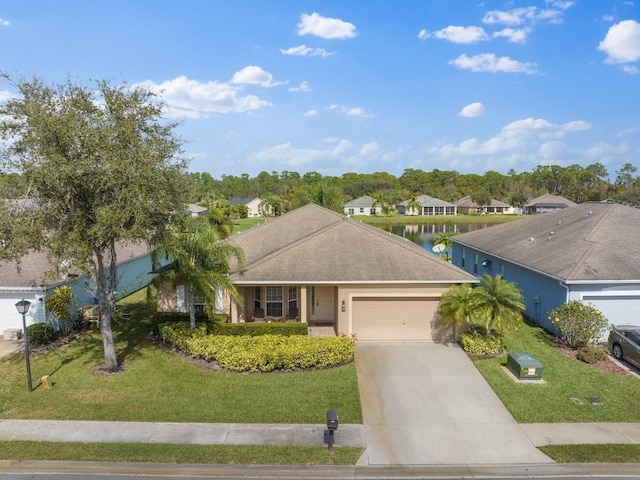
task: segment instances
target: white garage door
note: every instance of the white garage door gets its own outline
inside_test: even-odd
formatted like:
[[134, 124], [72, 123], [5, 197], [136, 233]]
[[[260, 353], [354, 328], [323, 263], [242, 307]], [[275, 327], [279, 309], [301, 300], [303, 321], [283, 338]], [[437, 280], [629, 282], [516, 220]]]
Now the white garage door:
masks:
[[442, 340], [451, 339], [452, 329], [434, 324], [440, 298], [412, 298], [384, 297], [380, 298], [360, 297], [353, 297], [352, 302], [352, 332], [358, 340]]
[[630, 295], [628, 296], [587, 296], [583, 297], [583, 302], [591, 302], [595, 307], [601, 311], [608, 320], [610, 324], [625, 324], [640, 325], [640, 295]]

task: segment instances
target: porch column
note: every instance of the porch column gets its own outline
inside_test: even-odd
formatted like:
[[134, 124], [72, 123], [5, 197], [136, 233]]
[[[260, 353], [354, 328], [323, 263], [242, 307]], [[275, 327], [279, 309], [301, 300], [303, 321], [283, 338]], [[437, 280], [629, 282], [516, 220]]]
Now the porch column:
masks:
[[300, 287], [300, 306], [299, 310], [300, 320], [301, 323], [307, 323], [307, 289], [304, 285]]

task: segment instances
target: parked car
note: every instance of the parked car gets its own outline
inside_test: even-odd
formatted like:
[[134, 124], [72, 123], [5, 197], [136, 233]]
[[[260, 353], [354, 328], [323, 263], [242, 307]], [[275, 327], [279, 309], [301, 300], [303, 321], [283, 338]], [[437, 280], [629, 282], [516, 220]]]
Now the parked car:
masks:
[[640, 327], [631, 325], [613, 325], [610, 330], [608, 340], [608, 346], [613, 356], [617, 359], [624, 359], [632, 363], [640, 368]]

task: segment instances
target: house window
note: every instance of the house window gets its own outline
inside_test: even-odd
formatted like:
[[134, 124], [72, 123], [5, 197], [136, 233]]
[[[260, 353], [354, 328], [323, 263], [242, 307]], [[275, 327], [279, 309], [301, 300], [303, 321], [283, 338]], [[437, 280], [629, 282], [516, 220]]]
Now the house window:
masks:
[[474, 260], [473, 273], [476, 274], [478, 273], [478, 255], [476, 252], [474, 255]]
[[364, 208], [360, 208], [359, 211], [359, 213], [363, 214], [364, 212]]
[[204, 313], [205, 311], [205, 305], [206, 301], [204, 297], [202, 297], [194, 296], [193, 301], [194, 312], [197, 313]]
[[297, 287], [289, 287], [288, 290], [288, 306], [290, 311], [292, 307], [297, 307], [298, 305], [298, 294]]
[[261, 308], [261, 288], [259, 287], [255, 287], [254, 290], [254, 309], [257, 309]]
[[281, 286], [266, 286], [266, 315], [272, 317], [283, 317], [283, 290]]
[[461, 267], [464, 268], [465, 266], [465, 250], [463, 247], [461, 250]]
[[348, 214], [352, 215], [354, 214], [354, 210], [353, 208], [349, 208], [348, 210]]

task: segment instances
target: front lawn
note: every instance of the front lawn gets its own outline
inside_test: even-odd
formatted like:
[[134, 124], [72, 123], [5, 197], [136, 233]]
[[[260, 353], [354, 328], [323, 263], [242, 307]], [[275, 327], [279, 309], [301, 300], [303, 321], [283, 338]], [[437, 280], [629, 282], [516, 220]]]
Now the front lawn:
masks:
[[[543, 374], [544, 384], [524, 384], [515, 382], [503, 371], [503, 366], [506, 362], [506, 355], [500, 358], [475, 361], [477, 367], [508, 409], [519, 423], [596, 422], [640, 422], [640, 379], [631, 375], [623, 375], [602, 371], [593, 366], [568, 357], [553, 347], [547, 334], [539, 328], [525, 325], [517, 332], [505, 335], [507, 350], [512, 353], [528, 353], [543, 364]], [[602, 404], [592, 404], [586, 397], [597, 397]]]
[[[100, 375], [94, 368], [103, 362], [102, 340], [98, 331], [87, 332], [66, 346], [52, 350], [31, 353], [31, 368], [35, 389], [30, 395], [27, 390], [24, 356], [15, 354], [0, 360], [0, 418], [29, 419], [140, 421], [167, 422], [260, 423], [325, 423], [327, 410], [336, 409], [343, 423], [363, 423], [356, 374], [354, 364], [323, 370], [288, 373], [252, 374], [222, 373], [201, 368], [187, 361], [180, 355], [148, 341], [146, 337], [151, 328], [151, 316], [141, 303], [127, 306], [135, 311], [128, 319], [114, 324], [114, 334], [118, 358], [124, 360], [126, 369], [118, 374]], [[49, 375], [54, 387], [46, 390], [38, 385], [40, 377]]]

